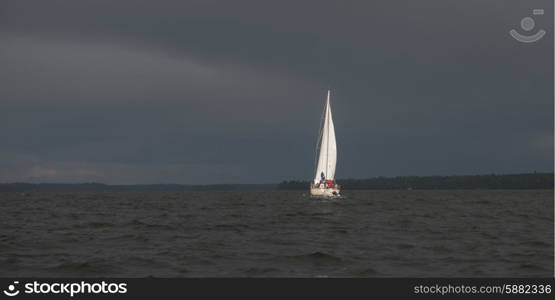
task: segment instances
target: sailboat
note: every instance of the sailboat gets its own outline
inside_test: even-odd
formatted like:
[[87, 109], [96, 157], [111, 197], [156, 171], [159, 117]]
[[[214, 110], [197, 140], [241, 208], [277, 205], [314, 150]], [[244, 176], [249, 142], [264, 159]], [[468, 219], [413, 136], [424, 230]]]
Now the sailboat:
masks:
[[321, 197], [340, 197], [340, 186], [334, 181], [337, 158], [337, 149], [335, 133], [330, 103], [330, 90], [328, 90], [323, 115], [323, 120], [320, 131], [317, 147], [317, 158], [314, 179], [310, 186], [310, 192], [312, 196]]

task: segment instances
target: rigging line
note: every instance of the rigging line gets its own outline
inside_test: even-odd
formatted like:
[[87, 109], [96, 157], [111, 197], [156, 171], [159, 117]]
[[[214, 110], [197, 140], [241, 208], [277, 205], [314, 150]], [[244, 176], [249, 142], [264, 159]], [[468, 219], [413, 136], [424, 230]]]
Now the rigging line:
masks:
[[322, 111], [319, 129], [319, 133], [315, 151], [315, 157], [314, 168], [315, 178], [317, 178], [318, 174], [315, 174], [318, 170], [319, 155], [319, 151], [322, 148], [320, 144], [322, 140], [323, 136], [324, 118], [326, 110], [325, 106], [323, 111]]

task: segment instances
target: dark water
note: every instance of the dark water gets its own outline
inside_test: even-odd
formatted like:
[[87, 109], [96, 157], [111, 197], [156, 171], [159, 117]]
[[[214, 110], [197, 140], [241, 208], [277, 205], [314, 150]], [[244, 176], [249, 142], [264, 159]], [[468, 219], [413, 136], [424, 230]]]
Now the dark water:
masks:
[[345, 191], [346, 200], [316, 200], [294, 191], [272, 192], [265, 191], [165, 193], [161, 192], [75, 193], [33, 193], [26, 195], [11, 193], [0, 193], [0, 276], [78, 276], [241, 277], [307, 276], [352, 277], [426, 277], [553, 276], [553, 190], [532, 190], [414, 191]]

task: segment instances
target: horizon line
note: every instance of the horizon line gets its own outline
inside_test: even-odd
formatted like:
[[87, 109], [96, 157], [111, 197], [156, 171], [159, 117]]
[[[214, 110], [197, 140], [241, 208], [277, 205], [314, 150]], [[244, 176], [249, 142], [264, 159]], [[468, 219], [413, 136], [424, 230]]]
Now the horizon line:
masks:
[[[192, 186], [228, 185], [278, 185], [283, 182], [290, 181], [312, 181], [309, 179], [284, 179], [279, 182], [265, 183], [204, 183], [200, 184], [180, 183], [130, 183], [126, 184], [114, 183], [106, 183], [90, 181], [91, 182], [76, 182], [72, 183], [64, 182], [40, 182], [36, 183], [19, 181], [9, 182], [0, 182], [0, 185], [19, 184], [46, 185], [53, 185], [57, 184], [64, 185], [76, 185], [93, 184], [111, 186], [130, 186], [153, 185], [169, 185]], [[457, 177], [480, 176], [499, 176], [522, 175], [545, 174], [555, 174], [555, 172], [542, 172], [532, 171], [534, 172], [522, 173], [488, 173], [468, 175], [407, 175], [385, 176], [377, 176], [362, 178], [347, 178], [335, 179], [336, 181], [347, 180], [363, 180], [381, 178], [417, 177]]]

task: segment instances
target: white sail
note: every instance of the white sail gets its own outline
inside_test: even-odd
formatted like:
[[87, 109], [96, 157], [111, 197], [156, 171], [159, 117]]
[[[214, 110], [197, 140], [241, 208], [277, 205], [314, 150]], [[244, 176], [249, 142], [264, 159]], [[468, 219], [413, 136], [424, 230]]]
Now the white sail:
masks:
[[322, 178], [322, 173], [325, 180], [334, 180], [336, 167], [337, 155], [337, 150], [335, 133], [330, 103], [330, 92], [328, 89], [327, 99], [324, 111], [324, 120], [320, 138], [319, 153], [314, 183], [318, 184]]

